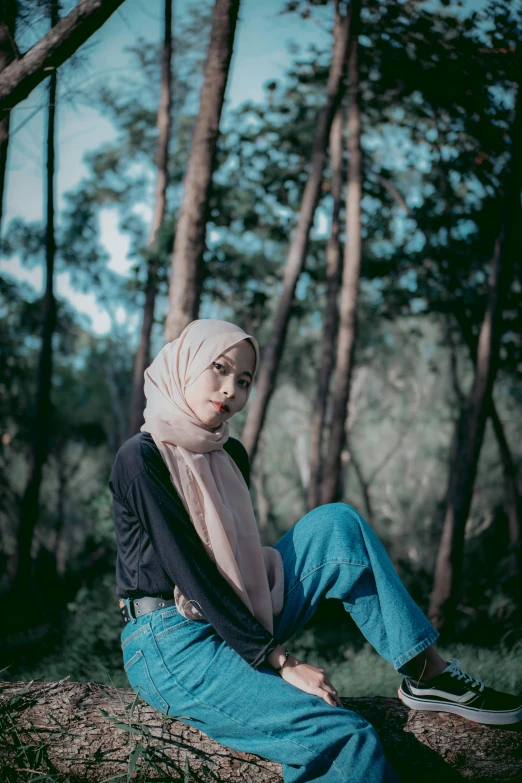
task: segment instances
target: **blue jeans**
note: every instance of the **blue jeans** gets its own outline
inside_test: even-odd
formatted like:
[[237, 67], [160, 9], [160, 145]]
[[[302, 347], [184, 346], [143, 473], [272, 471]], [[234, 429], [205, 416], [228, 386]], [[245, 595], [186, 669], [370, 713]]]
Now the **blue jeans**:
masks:
[[[183, 715], [182, 722], [196, 727], [222, 745], [281, 763], [284, 783], [397, 783], [398, 779], [384, 755], [378, 735], [369, 722], [351, 710], [330, 704], [289, 684], [266, 662], [255, 670], [216, 633], [208, 621], [186, 620], [174, 607], [157, 610], [127, 624], [121, 634], [125, 670], [131, 686], [149, 705], [170, 716]], [[406, 663], [433, 643], [439, 635], [410, 596], [398, 576], [387, 553], [374, 531], [356, 510], [343, 502], [321, 505], [301, 518], [275, 545], [284, 561], [285, 593], [283, 610], [274, 619], [274, 635], [282, 643], [294, 635], [313, 615], [322, 599], [340, 598], [367, 640], [399, 673], [408, 674]]]

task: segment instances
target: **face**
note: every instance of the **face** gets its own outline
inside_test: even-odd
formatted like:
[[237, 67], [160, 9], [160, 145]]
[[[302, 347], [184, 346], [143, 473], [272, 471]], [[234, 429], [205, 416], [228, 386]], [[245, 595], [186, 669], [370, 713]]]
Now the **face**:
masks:
[[[197, 418], [207, 425], [217, 427], [225, 420], [229, 419], [243, 408], [246, 404], [255, 366], [255, 350], [249, 342], [242, 340], [230, 348], [214, 360], [185, 391], [185, 400]], [[213, 403], [224, 403], [229, 410], [221, 410]]]

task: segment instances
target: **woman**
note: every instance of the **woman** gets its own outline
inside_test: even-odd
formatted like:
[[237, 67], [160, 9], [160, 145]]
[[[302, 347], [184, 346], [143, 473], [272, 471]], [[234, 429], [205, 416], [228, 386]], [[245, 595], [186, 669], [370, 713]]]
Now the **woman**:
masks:
[[397, 781], [373, 727], [355, 712], [345, 709], [324, 670], [296, 658], [283, 646], [313, 615], [321, 599], [338, 598], [376, 650], [404, 676], [398, 696], [411, 708], [456, 712], [477, 722], [510, 723], [522, 720], [522, 700], [492, 690], [460, 670], [457, 659], [443, 660], [432, 646], [438, 634], [406, 591], [376, 534], [355, 509], [343, 503], [324, 504], [305, 515], [273, 547], [261, 546], [249, 492], [249, 461], [242, 443], [228, 436], [228, 420], [246, 406], [259, 363], [258, 341], [230, 322], [203, 318], [189, 324], [178, 339], [165, 345], [145, 373], [145, 424], [118, 451], [110, 479], [118, 546], [117, 591], [125, 623], [121, 636], [125, 669], [131, 686], [153, 707], [198, 728], [224, 746], [268, 758], [281, 764], [285, 783], [304, 783], [308, 781], [390, 783]]

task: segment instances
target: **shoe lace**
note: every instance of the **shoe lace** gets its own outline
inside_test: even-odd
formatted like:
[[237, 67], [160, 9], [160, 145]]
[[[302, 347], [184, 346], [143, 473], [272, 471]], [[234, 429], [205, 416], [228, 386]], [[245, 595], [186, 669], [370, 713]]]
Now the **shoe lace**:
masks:
[[449, 659], [450, 667], [447, 671], [451, 677], [455, 677], [459, 680], [463, 679], [465, 684], [471, 683], [471, 685], [479, 687], [479, 692], [483, 692], [482, 691], [485, 687], [483, 682], [462, 671], [460, 668], [460, 661], [455, 658]]

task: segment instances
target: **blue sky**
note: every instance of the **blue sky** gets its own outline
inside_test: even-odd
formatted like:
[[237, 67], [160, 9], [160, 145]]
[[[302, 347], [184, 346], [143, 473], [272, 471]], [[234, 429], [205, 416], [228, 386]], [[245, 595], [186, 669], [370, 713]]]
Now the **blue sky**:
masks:
[[[120, 75], [132, 77], [132, 67], [124, 48], [141, 36], [154, 42], [161, 40], [163, 0], [126, 0], [99, 31], [82, 47], [87, 59], [74, 71], [62, 69], [58, 107], [56, 193], [59, 219], [64, 193], [76, 185], [88, 172], [82, 161], [85, 154], [116, 135], [111, 123], [84, 101], [71, 105], [59, 99], [68, 91], [74, 92], [75, 86], [95, 85], [98, 81]], [[225, 123], [227, 109], [248, 99], [259, 100], [263, 99], [263, 86], [267, 81], [282, 77], [292, 58], [288, 51], [288, 43], [292, 41], [304, 47], [313, 41], [321, 45], [329, 41], [328, 22], [331, 9], [323, 9], [323, 24], [308, 20], [304, 21], [294, 14], [279, 15], [286, 0], [242, 0], [224, 112]], [[29, 221], [42, 220], [45, 167], [45, 109], [39, 109], [27, 123], [27, 118], [46, 102], [48, 85], [46, 81], [14, 110], [11, 125], [12, 137], [10, 141], [3, 227], [4, 232], [12, 218], [19, 217]], [[80, 311], [90, 316], [92, 331], [100, 335], [109, 331], [111, 324], [106, 312], [97, 303], [94, 295], [79, 293], [70, 286], [68, 273], [57, 274], [56, 289], [58, 296], [66, 298]], [[110, 267], [124, 275], [131, 264], [126, 258], [128, 239], [118, 231], [118, 216], [115, 210], [104, 210], [101, 219], [102, 241], [111, 257]], [[43, 291], [43, 270], [40, 263], [32, 269], [24, 268], [17, 258], [0, 260], [1, 273], [29, 282], [34, 288], [35, 296]], [[195, 0], [174, 0], [174, 15], [181, 15]], [[28, 30], [20, 44], [22, 50], [29, 48], [40, 33]], [[467, 0], [468, 9], [479, 9], [485, 0]], [[127, 315], [121, 307], [117, 317], [122, 323]]]
[[[313, 41], [328, 41], [329, 33], [314, 22], [301, 20], [293, 14], [278, 15], [284, 4], [284, 0], [242, 0], [231, 72], [226, 95], [225, 120], [227, 107], [235, 106], [248, 99], [262, 100], [264, 83], [283, 75], [291, 60], [287, 47], [288, 41], [295, 41], [304, 46]], [[16, 128], [46, 100], [47, 82], [37, 89], [13, 111], [11, 127], [14, 131], [9, 148], [8, 171], [4, 202], [5, 208], [4, 231], [13, 217], [21, 217], [26, 220], [42, 220], [45, 165], [45, 109], [41, 110], [17, 132]], [[161, 39], [163, 0], [126, 0], [120, 8], [88, 42], [90, 66], [83, 65], [77, 73], [65, 75], [60, 91], [74, 90], [75, 84], [88, 85], [106, 77], [128, 74], [132, 79], [132, 69], [124, 49], [140, 36], [155, 42]], [[56, 196], [59, 210], [63, 205], [62, 194], [74, 187], [87, 172], [82, 160], [85, 153], [116, 136], [113, 125], [97, 111], [84, 103], [73, 106], [62, 104], [58, 107]], [[104, 310], [98, 307], [94, 296], [79, 293], [70, 287], [68, 272], [57, 276], [57, 295], [68, 299], [81, 311], [92, 317], [92, 331], [100, 334], [109, 330], [110, 322]], [[125, 259], [129, 241], [117, 230], [118, 217], [115, 210], [105, 210], [101, 218], [102, 240], [111, 256], [111, 268], [124, 274], [131, 263]], [[43, 268], [39, 265], [31, 269], [23, 268], [18, 258], [0, 260], [2, 273], [28, 282], [35, 288], [35, 295], [43, 290]], [[174, 15], [180, 15], [190, 4], [190, 0], [174, 0]], [[21, 44], [24, 50], [33, 44], [36, 37], [29, 30]]]

